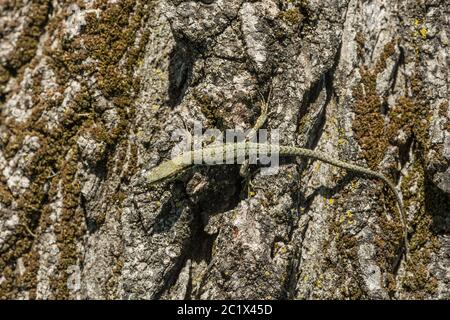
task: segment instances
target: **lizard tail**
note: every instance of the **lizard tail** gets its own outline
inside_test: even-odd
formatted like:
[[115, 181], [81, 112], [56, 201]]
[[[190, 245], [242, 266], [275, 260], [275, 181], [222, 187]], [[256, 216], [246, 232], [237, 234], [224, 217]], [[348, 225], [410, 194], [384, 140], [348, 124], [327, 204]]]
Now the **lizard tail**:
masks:
[[403, 232], [403, 239], [405, 251], [405, 256], [407, 260], [409, 255], [408, 231], [406, 221], [406, 212], [404, 208], [402, 200], [394, 184], [387, 177], [382, 174], [360, 166], [348, 163], [332, 158], [328, 155], [324, 153], [307, 149], [292, 147], [280, 147], [280, 154], [291, 154], [293, 153], [297, 155], [319, 160], [350, 171], [355, 172], [360, 174], [377, 178], [385, 182], [394, 194], [396, 199], [397, 204], [400, 214], [400, 219], [402, 224]]

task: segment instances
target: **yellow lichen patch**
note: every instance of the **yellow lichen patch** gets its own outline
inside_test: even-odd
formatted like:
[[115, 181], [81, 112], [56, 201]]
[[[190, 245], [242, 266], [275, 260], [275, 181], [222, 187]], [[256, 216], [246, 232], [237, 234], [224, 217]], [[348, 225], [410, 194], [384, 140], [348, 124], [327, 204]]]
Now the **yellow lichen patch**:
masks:
[[350, 219], [353, 217], [353, 214], [351, 210], [348, 210], [346, 213], [347, 218]]
[[348, 144], [348, 140], [343, 138], [339, 138], [338, 141], [338, 146], [341, 147], [346, 146], [344, 145]]
[[413, 38], [415, 38], [419, 37], [423, 40], [426, 40], [427, 38], [428, 28], [423, 24], [425, 24], [425, 20], [424, 19], [416, 18], [414, 21], [414, 30], [412, 34]]
[[427, 37], [427, 35], [428, 29], [426, 27], [422, 27], [419, 31], [421, 36], [422, 36], [422, 38], [424, 41]]

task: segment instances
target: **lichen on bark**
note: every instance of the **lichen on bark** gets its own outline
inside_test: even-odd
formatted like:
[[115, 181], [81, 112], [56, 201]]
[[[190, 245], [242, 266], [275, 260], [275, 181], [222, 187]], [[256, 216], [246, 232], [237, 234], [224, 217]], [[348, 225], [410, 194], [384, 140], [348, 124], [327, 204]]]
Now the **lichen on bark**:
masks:
[[[303, 0], [229, 0], [199, 1], [161, 0], [77, 1], [3, 1], [0, 16], [0, 166], [0, 298], [57, 299], [105, 298], [118, 299], [210, 299], [214, 298], [277, 299], [373, 299], [449, 298], [450, 122], [448, 95], [448, 10], [445, 1], [436, 0], [429, 5], [419, 1], [382, 2]], [[407, 213], [410, 247], [409, 261], [402, 254], [402, 228], [394, 197], [381, 184], [308, 159], [282, 159], [278, 175], [263, 176], [256, 165], [245, 180], [236, 165], [196, 168], [173, 181], [150, 188], [143, 182], [147, 170], [170, 156], [174, 142], [171, 138], [176, 129], [192, 131], [194, 121], [206, 128], [250, 129], [271, 92], [267, 130], [279, 129], [282, 144], [313, 148], [384, 173], [398, 185]]]

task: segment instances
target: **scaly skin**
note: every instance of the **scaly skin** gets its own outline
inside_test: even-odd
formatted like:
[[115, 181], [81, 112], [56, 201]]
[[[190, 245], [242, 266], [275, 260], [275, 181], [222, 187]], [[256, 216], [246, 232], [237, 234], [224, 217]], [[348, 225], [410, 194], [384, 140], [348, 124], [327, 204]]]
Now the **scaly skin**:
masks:
[[404, 231], [404, 240], [406, 257], [408, 251], [407, 230], [405, 220], [406, 215], [401, 198], [394, 185], [387, 177], [382, 174], [375, 171], [330, 157], [326, 154], [318, 151], [296, 147], [244, 142], [239, 143], [225, 144], [213, 146], [209, 146], [201, 149], [185, 152], [171, 160], [165, 161], [149, 171], [148, 178], [148, 183], [153, 184], [181, 173], [188, 168], [195, 165], [195, 159], [202, 159], [201, 164], [214, 165], [215, 158], [224, 159], [217, 164], [223, 164], [227, 159], [234, 163], [233, 161], [238, 156], [247, 158], [250, 155], [264, 154], [268, 155], [274, 152], [279, 154], [279, 156], [299, 156], [314, 159], [366, 176], [383, 180], [395, 195], [400, 212], [401, 221]]

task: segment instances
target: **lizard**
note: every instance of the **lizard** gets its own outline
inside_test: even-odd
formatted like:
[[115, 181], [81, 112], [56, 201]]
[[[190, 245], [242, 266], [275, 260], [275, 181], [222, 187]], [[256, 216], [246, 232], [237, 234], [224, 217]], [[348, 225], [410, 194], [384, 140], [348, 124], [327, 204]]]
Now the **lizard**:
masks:
[[[401, 197], [393, 182], [383, 174], [373, 170], [331, 157], [326, 153], [315, 150], [292, 146], [250, 142], [247, 135], [247, 140], [241, 142], [237, 142], [208, 146], [193, 150], [184, 152], [173, 158], [165, 161], [150, 170], [147, 175], [147, 181], [151, 186], [161, 181], [170, 179], [181, 174], [188, 169], [196, 165], [193, 159], [201, 159], [210, 166], [220, 154], [224, 160], [230, 157], [236, 159], [238, 155], [247, 157], [251, 154], [269, 154], [275, 152], [280, 156], [296, 157], [300, 157], [318, 160], [360, 175], [378, 179], [385, 183], [395, 196], [400, 213], [400, 218], [403, 230], [403, 239], [406, 259], [408, 259], [408, 232], [406, 222], [406, 214]], [[261, 109], [261, 113], [250, 133], [252, 136], [263, 125], [267, 118], [267, 105], [265, 102]], [[241, 176], [247, 168], [248, 161], [246, 160], [241, 167]]]

